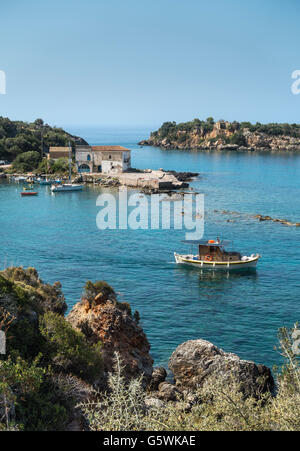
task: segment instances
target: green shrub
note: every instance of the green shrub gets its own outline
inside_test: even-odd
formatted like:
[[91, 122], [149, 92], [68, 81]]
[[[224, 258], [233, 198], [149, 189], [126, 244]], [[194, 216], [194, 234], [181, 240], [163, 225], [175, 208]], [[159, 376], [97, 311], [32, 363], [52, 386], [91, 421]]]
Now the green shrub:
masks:
[[96, 378], [101, 376], [102, 370], [101, 343], [97, 343], [92, 346], [88, 343], [83, 333], [74, 329], [64, 318], [52, 312], [48, 312], [40, 319], [40, 331], [46, 342], [46, 347], [45, 354], [54, 369], [67, 373], [71, 373], [86, 380], [92, 381]]
[[236, 132], [238, 133], [234, 133], [230, 138], [230, 142], [231, 144], [235, 144], [241, 147], [247, 147], [247, 141], [245, 137], [242, 132]]
[[0, 275], [0, 291], [2, 291], [1, 285], [9, 284], [11, 292], [15, 294], [19, 301], [20, 307], [27, 305], [38, 313], [43, 313], [50, 310], [56, 313], [64, 314], [67, 308], [64, 296], [61, 289], [61, 285], [58, 281], [52, 285], [44, 283], [39, 277], [35, 268], [10, 267], [1, 273], [5, 278], [5, 279]]
[[109, 298], [110, 296], [113, 300], [114, 299], [116, 298], [116, 294], [114, 290], [107, 282], [103, 281], [97, 281], [95, 282], [87, 281], [84, 287], [84, 289], [83, 298], [89, 301], [90, 302], [92, 302], [97, 295], [101, 293], [102, 293], [104, 297]]
[[[8, 429], [11, 422], [15, 421], [14, 409], [16, 402], [20, 399], [31, 393], [38, 391], [42, 383], [45, 372], [46, 371], [38, 366], [39, 361], [38, 357], [34, 362], [29, 363], [18, 356], [15, 361], [10, 357], [5, 360], [0, 360], [0, 411], [2, 411], [2, 415], [5, 419], [6, 428]], [[4, 419], [2, 417], [0, 421]]]
[[24, 430], [29, 431], [50, 431], [63, 430], [70, 419], [70, 414], [67, 409], [57, 398], [57, 394], [53, 390], [53, 386], [49, 381], [45, 381], [38, 390], [34, 391], [19, 399], [16, 407], [16, 411], [18, 422], [22, 424]]
[[13, 169], [17, 171], [26, 172], [32, 171], [36, 169], [38, 166], [41, 160], [41, 154], [35, 151], [27, 151], [29, 152], [22, 153], [16, 157], [16, 158], [13, 162]]
[[33, 320], [33, 318], [29, 318], [23, 317], [14, 322], [7, 333], [7, 352], [10, 354], [16, 354], [29, 361], [33, 359], [40, 353], [44, 353], [45, 341], [39, 332], [37, 317]]

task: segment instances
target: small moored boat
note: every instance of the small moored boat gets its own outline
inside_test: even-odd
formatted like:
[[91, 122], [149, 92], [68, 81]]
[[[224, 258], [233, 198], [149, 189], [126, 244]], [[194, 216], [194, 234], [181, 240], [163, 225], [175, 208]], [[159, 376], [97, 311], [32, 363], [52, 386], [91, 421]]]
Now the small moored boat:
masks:
[[229, 252], [225, 250], [225, 246], [231, 242], [217, 239], [218, 240], [184, 241], [185, 244], [196, 245], [198, 248], [198, 254], [180, 254], [174, 253], [176, 263], [190, 265], [200, 269], [223, 270], [231, 270], [255, 268], [260, 257], [260, 254], [253, 254], [250, 256], [242, 255], [238, 252], [233, 251]]
[[20, 193], [22, 197], [23, 196], [34, 196], [38, 195], [38, 192], [28, 191], [24, 191]]
[[51, 187], [51, 191], [54, 192], [63, 192], [76, 191], [80, 191], [83, 189], [83, 185], [70, 183], [69, 184], [53, 185]]
[[59, 184], [55, 183], [51, 185], [51, 189], [50, 187], [52, 193], [61, 192], [80, 191], [83, 189], [83, 185], [79, 184], [76, 184], [72, 183], [71, 178], [71, 162], [72, 164], [71, 155], [71, 146], [69, 141], [69, 183], [65, 183]]

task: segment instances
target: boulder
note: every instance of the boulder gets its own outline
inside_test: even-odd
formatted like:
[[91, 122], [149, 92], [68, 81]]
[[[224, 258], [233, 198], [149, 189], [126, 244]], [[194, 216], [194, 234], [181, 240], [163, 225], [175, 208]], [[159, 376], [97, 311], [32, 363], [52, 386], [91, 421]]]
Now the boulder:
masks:
[[150, 389], [148, 390], [154, 391], [158, 390], [158, 387], [160, 383], [165, 381], [167, 375], [167, 371], [162, 367], [155, 367], [153, 370], [151, 379], [148, 388]]
[[242, 360], [235, 354], [225, 352], [209, 342], [201, 339], [188, 341], [178, 346], [171, 356], [169, 362], [169, 367], [173, 374], [177, 385], [180, 388], [198, 389], [207, 379], [221, 377], [224, 381], [230, 382], [232, 379], [239, 384], [243, 393], [248, 396], [273, 390], [274, 382], [270, 369], [263, 365], [258, 365], [251, 361]]
[[160, 383], [158, 388], [158, 392], [156, 395], [156, 397], [164, 401], [177, 401], [180, 394], [180, 393], [176, 386], [170, 383], [166, 382], [161, 382], [163, 383]]

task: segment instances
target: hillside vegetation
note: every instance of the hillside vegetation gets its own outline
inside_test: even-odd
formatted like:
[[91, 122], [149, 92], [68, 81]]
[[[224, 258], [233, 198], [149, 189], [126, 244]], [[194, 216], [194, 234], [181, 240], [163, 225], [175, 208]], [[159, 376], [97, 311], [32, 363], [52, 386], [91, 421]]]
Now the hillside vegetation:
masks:
[[[19, 162], [24, 160], [36, 160], [36, 163], [41, 160], [42, 149], [46, 152], [50, 146], [67, 146], [70, 140], [73, 145], [76, 138], [76, 144], [86, 144], [86, 142], [81, 138], [72, 135], [63, 130], [62, 128], [52, 127], [44, 123], [42, 119], [38, 119], [31, 123], [19, 121], [12, 121], [8, 118], [0, 117], [0, 160], [5, 160], [12, 162], [17, 158], [19, 158]], [[34, 152], [34, 154], [28, 155], [28, 152]], [[25, 153], [27, 154], [27, 156], [21, 155]]]
[[238, 149], [247, 150], [300, 150], [300, 124], [277, 123], [263, 124], [259, 123], [253, 124], [249, 122], [230, 122], [222, 120], [215, 122], [211, 116], [205, 120], [195, 119], [192, 121], [178, 124], [175, 122], [165, 122], [158, 130], [151, 133], [149, 138], [140, 142], [141, 145], [148, 145], [157, 146], [165, 148], [174, 148], [185, 149], [189, 148], [202, 149], [234, 150]]

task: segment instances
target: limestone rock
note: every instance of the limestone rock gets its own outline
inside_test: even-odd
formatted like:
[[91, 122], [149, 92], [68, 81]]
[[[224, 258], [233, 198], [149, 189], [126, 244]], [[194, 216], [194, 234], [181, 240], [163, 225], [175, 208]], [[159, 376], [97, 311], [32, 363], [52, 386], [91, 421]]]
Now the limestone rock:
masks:
[[69, 323], [74, 327], [82, 331], [91, 343], [101, 342], [104, 367], [104, 373], [112, 372], [114, 363], [114, 353], [118, 352], [125, 367], [124, 374], [127, 379], [129, 379], [143, 375], [144, 384], [148, 384], [151, 378], [153, 367], [153, 360], [149, 353], [150, 349], [150, 345], [145, 334], [132, 315], [126, 304], [121, 304], [113, 300], [108, 300], [104, 303], [94, 304], [88, 309], [85, 300], [76, 304], [66, 318]]
[[171, 356], [169, 363], [169, 368], [173, 373], [176, 383], [179, 388], [188, 388], [195, 389], [199, 387], [209, 378], [221, 377], [225, 382], [230, 380], [232, 376], [236, 382], [240, 384], [241, 389], [245, 395], [254, 395], [260, 392], [272, 391], [274, 384], [270, 369], [263, 365], [258, 365], [251, 361], [242, 360], [236, 355], [232, 353], [228, 353], [218, 348], [211, 343], [201, 339], [188, 341], [178, 346]]
[[163, 383], [160, 383], [158, 388], [159, 390], [156, 396], [160, 399], [166, 401], [177, 401], [180, 394], [180, 393], [176, 386], [170, 383], [166, 382], [161, 382]]
[[[300, 151], [300, 136], [299, 129], [294, 130], [295, 136], [293, 136], [286, 130], [287, 136], [284, 130], [281, 130], [281, 134], [266, 132], [262, 130], [252, 130], [247, 127], [241, 128], [241, 124], [236, 122], [230, 123], [226, 121], [219, 121], [213, 124], [213, 128], [205, 129], [201, 126], [196, 125], [188, 131], [171, 127], [165, 136], [166, 130], [162, 133], [160, 129], [156, 132], [152, 132], [149, 138], [138, 143], [143, 146], [154, 146], [166, 149], [189, 149], [210, 150], [217, 149], [221, 151], [233, 150], [244, 151], [296, 151]], [[239, 144], [228, 143], [231, 137], [238, 132], [244, 136]]]
[[148, 388], [153, 391], [158, 390], [158, 387], [160, 383], [165, 381], [167, 374], [165, 368], [161, 367], [155, 367], [153, 370], [152, 375]]

